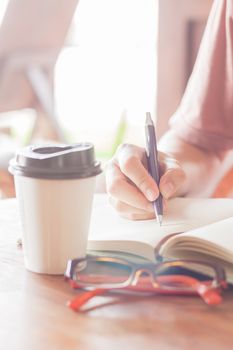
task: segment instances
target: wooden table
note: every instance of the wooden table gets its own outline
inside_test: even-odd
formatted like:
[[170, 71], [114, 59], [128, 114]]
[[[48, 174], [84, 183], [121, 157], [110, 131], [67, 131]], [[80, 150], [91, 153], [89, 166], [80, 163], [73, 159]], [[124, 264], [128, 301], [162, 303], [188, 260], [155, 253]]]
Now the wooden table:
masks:
[[22, 250], [18, 248], [16, 242], [20, 231], [15, 202], [13, 199], [0, 201], [0, 345], [3, 350], [34, 350], [107, 349], [159, 349], [163, 350], [178, 349], [192, 350], [203, 349], [208, 350], [233, 349], [233, 293], [229, 291], [225, 293], [224, 302], [218, 307], [208, 307], [199, 297], [160, 296], [145, 298], [126, 297], [122, 298], [106, 296], [96, 298], [96, 302], [101, 303], [101, 307], [90, 306], [89, 311], [85, 313], [75, 313], [66, 306], [66, 302], [76, 294], [62, 278], [35, 274], [25, 270], [23, 263], [23, 255]]

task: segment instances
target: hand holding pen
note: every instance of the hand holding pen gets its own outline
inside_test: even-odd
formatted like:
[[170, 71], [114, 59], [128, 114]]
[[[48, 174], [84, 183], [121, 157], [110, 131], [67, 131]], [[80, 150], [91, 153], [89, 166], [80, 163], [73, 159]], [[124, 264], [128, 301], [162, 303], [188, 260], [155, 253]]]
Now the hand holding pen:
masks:
[[163, 171], [160, 177], [159, 186], [148, 171], [147, 158], [145, 152], [145, 148], [130, 144], [123, 144], [119, 146], [117, 151], [111, 160], [107, 164], [105, 169], [106, 189], [109, 199], [110, 204], [116, 209], [120, 216], [133, 220], [153, 219], [155, 215], [155, 211], [154, 202], [161, 194], [165, 201], [179, 194], [179, 191], [184, 183], [185, 175], [183, 170], [180, 166], [176, 159], [172, 158], [170, 154], [163, 153], [159, 152], [160, 167]]
[[[150, 174], [156, 183], [159, 189], [160, 175], [160, 173], [158, 157], [157, 144], [154, 125], [149, 112], [147, 112], [146, 115], [145, 133], [146, 135], [146, 148], [147, 158], [148, 170]], [[153, 205], [155, 213], [157, 220], [160, 225], [162, 224], [163, 214], [163, 202], [161, 193], [159, 193], [159, 196], [153, 201]]]

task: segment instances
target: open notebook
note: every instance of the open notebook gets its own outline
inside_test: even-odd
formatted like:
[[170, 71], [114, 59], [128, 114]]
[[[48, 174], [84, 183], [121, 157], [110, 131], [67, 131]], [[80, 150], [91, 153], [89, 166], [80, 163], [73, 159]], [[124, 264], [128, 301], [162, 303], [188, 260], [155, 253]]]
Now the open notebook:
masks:
[[88, 249], [98, 251], [110, 251], [134, 254], [152, 261], [156, 261], [156, 253], [164, 257], [205, 259], [219, 261], [226, 268], [228, 281], [233, 282], [233, 199], [222, 199], [178, 198], [170, 200], [164, 214], [162, 227], [154, 220], [131, 221], [120, 217], [111, 207], [105, 194], [95, 195], [89, 235]]

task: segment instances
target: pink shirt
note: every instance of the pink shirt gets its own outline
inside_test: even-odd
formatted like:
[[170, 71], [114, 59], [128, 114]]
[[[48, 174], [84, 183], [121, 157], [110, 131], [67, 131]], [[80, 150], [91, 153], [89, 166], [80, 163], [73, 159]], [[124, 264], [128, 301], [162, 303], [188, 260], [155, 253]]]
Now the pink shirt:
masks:
[[203, 148], [215, 151], [223, 151], [233, 149], [233, 0], [215, 0], [207, 24], [193, 72], [190, 78], [185, 92], [179, 107], [176, 112], [172, 117], [170, 121], [171, 128], [182, 138], [188, 142]]

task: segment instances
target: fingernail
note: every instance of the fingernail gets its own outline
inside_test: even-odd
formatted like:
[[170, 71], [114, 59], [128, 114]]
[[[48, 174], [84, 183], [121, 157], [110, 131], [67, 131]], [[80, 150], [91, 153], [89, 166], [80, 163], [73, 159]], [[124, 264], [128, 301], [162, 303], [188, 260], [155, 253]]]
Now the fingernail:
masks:
[[150, 189], [147, 189], [145, 194], [146, 194], [147, 199], [150, 201], [154, 201], [156, 199], [157, 195], [157, 193], [153, 191], [153, 190], [149, 188]]
[[162, 188], [161, 189], [162, 193], [165, 198], [169, 198], [172, 194], [174, 191], [174, 185], [170, 182], [163, 184]]

